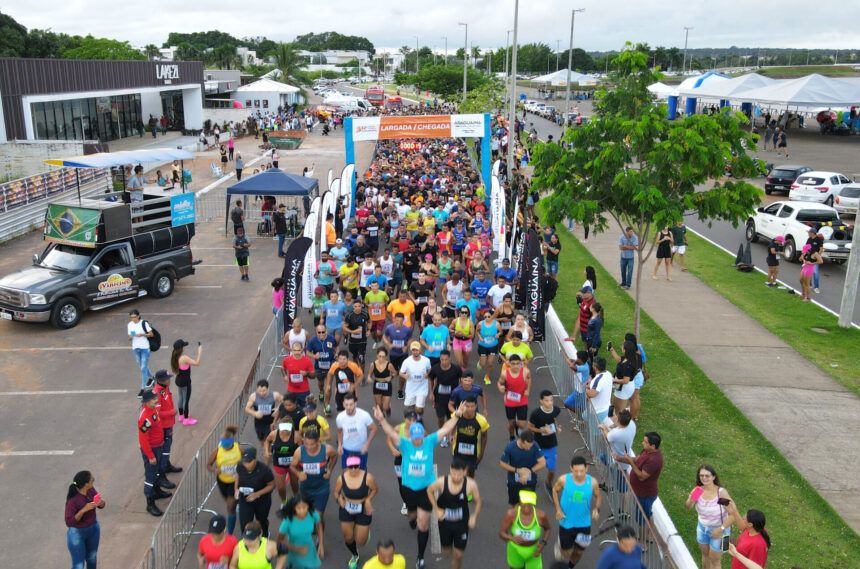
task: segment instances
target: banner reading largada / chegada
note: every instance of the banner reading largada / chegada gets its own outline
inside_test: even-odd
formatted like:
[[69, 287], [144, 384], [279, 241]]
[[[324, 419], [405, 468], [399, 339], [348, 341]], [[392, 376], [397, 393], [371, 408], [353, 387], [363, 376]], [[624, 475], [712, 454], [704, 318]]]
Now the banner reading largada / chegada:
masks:
[[465, 114], [461, 115], [360, 117], [353, 119], [353, 141], [385, 140], [412, 138], [483, 137], [485, 116], [481, 114]]

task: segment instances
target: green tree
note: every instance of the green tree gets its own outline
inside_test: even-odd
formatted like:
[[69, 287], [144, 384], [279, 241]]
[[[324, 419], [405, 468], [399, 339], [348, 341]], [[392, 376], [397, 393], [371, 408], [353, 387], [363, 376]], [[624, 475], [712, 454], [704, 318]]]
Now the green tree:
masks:
[[89, 35], [82, 39], [78, 47], [66, 49], [61, 53], [61, 57], [65, 59], [110, 60], [145, 60], [146, 56], [142, 53], [134, 48], [126, 41], [121, 41], [104, 38], [96, 38]]
[[[462, 90], [463, 72], [460, 66], [431, 65], [421, 67], [417, 75], [413, 74], [411, 79], [405, 83], [415, 85], [418, 89], [431, 92], [448, 98]], [[467, 78], [470, 91], [483, 86], [488, 80], [485, 75], [470, 66], [467, 73]], [[403, 74], [395, 76], [395, 82], [401, 83], [398, 78], [403, 79]]]
[[237, 54], [236, 46], [228, 43], [218, 46], [211, 51], [211, 62], [220, 69], [230, 69], [235, 66]]
[[293, 45], [288, 43], [279, 43], [274, 51], [275, 68], [279, 70], [279, 76], [281, 81], [287, 83], [290, 79], [295, 78], [301, 64], [301, 59]]
[[[571, 70], [579, 72], [588, 72], [596, 70], [594, 59], [586, 52], [580, 48], [573, 48], [571, 61], [572, 59]], [[563, 69], [567, 67], [568, 57], [568, 50], [564, 50], [560, 56], [560, 67]]]
[[144, 47], [144, 53], [147, 58], [152, 61], [160, 57], [160, 53], [159, 48], [153, 44], [149, 44]]
[[27, 29], [10, 16], [0, 13], [0, 57], [23, 57], [25, 54], [25, 46], [27, 34]]
[[[548, 221], [552, 224], [570, 216], [598, 232], [608, 230], [610, 218], [621, 232], [630, 225], [638, 236], [635, 294], [635, 334], [639, 334], [640, 312], [639, 294], [643, 267], [653, 250], [652, 232], [688, 215], [695, 215], [700, 221], [727, 220], [737, 226], [760, 202], [762, 190], [742, 180], [756, 173], [757, 165], [744, 148], [755, 148], [752, 136], [741, 129], [748, 122], [744, 114], [693, 115], [680, 120], [668, 121], [665, 104], [654, 102], [647, 90], [648, 85], [663, 77], [648, 69], [648, 55], [637, 51], [629, 43], [613, 63], [619, 71], [612, 77], [616, 89], [597, 91], [595, 119], [576, 129], [570, 129], [563, 137], [570, 149], [563, 149], [557, 144], [538, 144], [534, 154], [535, 170], [534, 186], [554, 192], [545, 200]], [[724, 178], [727, 161], [732, 165], [733, 178]]]
[[[473, 87], [471, 81], [469, 90], [465, 99], [460, 103], [459, 108], [460, 112], [467, 113], [479, 113], [492, 112], [501, 109], [504, 103], [505, 97], [505, 86], [503, 81], [499, 79], [494, 78], [484, 82], [483, 84], [477, 87]], [[462, 73], [458, 73], [461, 82], [462, 80]]]
[[182, 42], [176, 46], [177, 48], [173, 58], [177, 61], [199, 61], [203, 59], [201, 51], [188, 42]]

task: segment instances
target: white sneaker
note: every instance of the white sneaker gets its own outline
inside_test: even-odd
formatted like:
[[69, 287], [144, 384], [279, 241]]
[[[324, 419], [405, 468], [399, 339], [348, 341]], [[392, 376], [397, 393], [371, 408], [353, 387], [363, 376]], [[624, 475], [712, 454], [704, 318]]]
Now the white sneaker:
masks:
[[449, 445], [448, 437], [446, 436], [444, 437], [443, 437], [441, 443], [440, 441], [440, 446], [443, 448], [447, 448]]
[[816, 293], [820, 293], [820, 289], [818, 288], [814, 288], [814, 292]]
[[556, 539], [554, 543], [553, 550], [554, 557], [555, 561], [560, 562], [564, 559], [562, 555], [560, 547], [560, 543], [558, 539]]
[[407, 506], [406, 506], [405, 502], [403, 502], [400, 511], [401, 515], [405, 515], [404, 516], [408, 514]]

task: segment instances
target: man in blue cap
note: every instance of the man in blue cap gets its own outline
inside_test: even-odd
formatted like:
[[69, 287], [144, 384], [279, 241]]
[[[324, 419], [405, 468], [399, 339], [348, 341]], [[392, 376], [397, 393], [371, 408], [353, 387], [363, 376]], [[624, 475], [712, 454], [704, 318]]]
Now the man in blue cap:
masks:
[[409, 427], [409, 438], [404, 437], [387, 422], [381, 409], [377, 405], [373, 410], [375, 418], [395, 447], [399, 449], [402, 455], [401, 471], [404, 499], [406, 504], [410, 527], [418, 530], [418, 558], [415, 569], [425, 569], [424, 555], [429, 538], [429, 525], [432, 509], [426, 489], [435, 481], [436, 477], [433, 469], [434, 451], [441, 437], [447, 437], [453, 430], [465, 410], [462, 402], [458, 409], [446, 423], [437, 431], [431, 434], [425, 434], [423, 423], [415, 422]]

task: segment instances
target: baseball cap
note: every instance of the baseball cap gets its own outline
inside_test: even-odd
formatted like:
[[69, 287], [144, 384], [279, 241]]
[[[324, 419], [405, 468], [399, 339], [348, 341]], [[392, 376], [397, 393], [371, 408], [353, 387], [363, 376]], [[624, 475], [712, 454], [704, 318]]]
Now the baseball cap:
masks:
[[423, 424], [416, 422], [411, 425], [409, 432], [410, 438], [415, 439], [419, 439], [423, 438], [425, 433]]
[[211, 519], [209, 523], [209, 533], [221, 533], [225, 530], [226, 524], [226, 520], [223, 516], [219, 515], [214, 515]]
[[278, 430], [281, 431], [292, 431], [293, 425], [292, 427], [292, 423], [286, 422], [282, 423], [278, 423]]
[[336, 241], [337, 244], [342, 244], [343, 242], [343, 240], [341, 238], [337, 238]]
[[150, 390], [145, 390], [142, 395], [141, 398], [144, 403], [152, 400], [157, 399], [157, 395], [152, 391]]
[[588, 286], [586, 286], [582, 288], [580, 292], [583, 293], [592, 293], [593, 291], [592, 287]]
[[189, 345], [190, 344], [186, 341], [182, 339], [177, 339], [173, 344], [173, 348], [176, 349], [180, 349], [184, 347]]
[[261, 530], [251, 529], [246, 529], [243, 533], [243, 539], [253, 540], [258, 538], [262, 534]]
[[248, 447], [243, 450], [241, 456], [242, 461], [247, 462], [256, 459], [257, 455], [256, 448], [252, 447]]
[[502, 263], [505, 264], [509, 265], [510, 264], [510, 260], [506, 258], [502, 260]]
[[425, 259], [432, 259], [432, 255], [430, 254], [426, 254], [425, 257]]
[[818, 232], [818, 228], [814, 226], [809, 226], [807, 230], [808, 233], [816, 233]]
[[519, 490], [519, 499], [522, 504], [527, 504], [536, 505], [536, 492], [529, 490]]
[[418, 418], [418, 413], [414, 410], [409, 410], [404, 413], [404, 418], [407, 419], [417, 420], [419, 417]]
[[313, 401], [309, 399], [306, 401], [305, 408], [304, 406], [305, 411], [312, 411], [317, 409], [317, 404]]
[[776, 236], [774, 239], [774, 241], [781, 242], [785, 242], [785, 238], [782, 236]]
[[314, 290], [315, 294], [320, 294], [324, 292], [324, 290], [322, 286], [316, 286]]
[[346, 464], [347, 468], [361, 465], [361, 458], [357, 456], [351, 456], [346, 459]]
[[417, 349], [421, 350], [421, 346], [419, 342], [417, 341], [413, 341], [410, 345], [410, 350]]
[[173, 375], [165, 369], [160, 369], [155, 374], [154, 378], [156, 382], [161, 383], [168, 381]]

